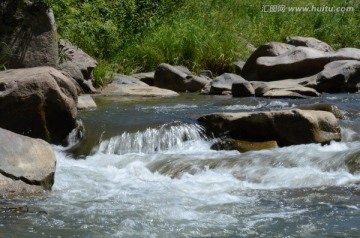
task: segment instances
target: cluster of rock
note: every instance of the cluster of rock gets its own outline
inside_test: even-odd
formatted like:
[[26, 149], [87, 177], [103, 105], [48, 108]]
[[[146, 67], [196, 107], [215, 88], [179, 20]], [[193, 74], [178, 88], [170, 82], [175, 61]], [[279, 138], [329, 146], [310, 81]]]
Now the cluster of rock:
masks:
[[206, 72], [198, 76], [193, 74], [186, 68], [179, 66], [172, 66], [164, 63], [159, 65], [152, 77], [148, 72], [145, 83], [178, 92], [194, 92], [199, 91], [203, 94], [218, 95], [232, 95], [235, 97], [246, 97], [253, 96], [271, 98], [298, 98], [317, 97], [322, 93], [357, 92], [360, 88], [360, 49], [352, 48], [345, 48], [335, 51], [327, 44], [314, 38], [308, 37], [288, 37], [287, 43], [273, 42], [262, 45], [256, 49], [246, 62], [240, 61], [235, 63], [236, 68], [235, 73], [225, 73], [214, 78], [212, 77], [212, 73]]
[[6, 70], [0, 72], [0, 170], [0, 191], [2, 196], [36, 193], [43, 190], [50, 190], [54, 180], [56, 159], [53, 151], [49, 143], [58, 144], [65, 144], [69, 134], [77, 125], [77, 104], [81, 108], [96, 107], [93, 100], [86, 97], [82, 101], [82, 94], [97, 92], [92, 85], [92, 71], [97, 65], [96, 61], [80, 49], [65, 40], [58, 41], [54, 16], [50, 6], [40, 1], [6, 0], [0, 2], [0, 49], [2, 64]]

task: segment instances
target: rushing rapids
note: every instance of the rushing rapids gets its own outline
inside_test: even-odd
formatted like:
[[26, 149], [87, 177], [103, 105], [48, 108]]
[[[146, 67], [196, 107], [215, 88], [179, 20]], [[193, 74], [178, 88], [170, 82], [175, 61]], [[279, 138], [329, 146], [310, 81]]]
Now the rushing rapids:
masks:
[[[360, 95], [350, 95], [324, 96], [318, 99], [298, 100], [234, 99], [221, 97], [209, 98], [187, 95], [177, 99], [125, 100], [97, 99], [99, 106], [96, 111], [82, 112], [81, 119], [86, 130], [81, 141], [72, 140], [73, 148], [55, 147], [58, 160], [54, 188], [44, 199], [33, 200], [5, 201], [3, 206], [17, 208], [19, 212], [1, 213], [0, 234], [5, 237], [32, 237], [36, 236], [77, 237], [329, 237], [357, 237], [360, 231], [360, 171], [350, 171], [351, 163], [360, 157]], [[347, 112], [345, 119], [340, 121], [343, 138], [341, 142], [333, 142], [328, 145], [310, 144], [243, 153], [235, 151], [216, 151], [209, 149], [216, 139], [205, 137], [203, 127], [194, 123], [194, 119], [203, 114], [222, 111], [274, 110], [302, 106], [319, 102], [331, 102]]]

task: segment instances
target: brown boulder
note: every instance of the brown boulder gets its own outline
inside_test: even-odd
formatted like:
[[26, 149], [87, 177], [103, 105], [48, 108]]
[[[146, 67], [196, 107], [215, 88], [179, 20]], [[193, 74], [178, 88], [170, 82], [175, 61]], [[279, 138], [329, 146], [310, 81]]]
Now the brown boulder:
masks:
[[38, 139], [34, 139], [13, 133], [9, 131], [0, 128], [0, 192], [3, 197], [23, 196], [35, 193], [39, 193], [43, 190], [51, 190], [54, 181], [54, 177], [56, 162], [56, 158], [51, 146], [43, 140]]
[[77, 111], [76, 107], [77, 97], [77, 92], [73, 82], [55, 69], [50, 67], [36, 67], [33, 68], [10, 70], [0, 72], [0, 127], [21, 134], [36, 138], [41, 138], [49, 142], [57, 144], [62, 143], [72, 129], [75, 128]]
[[342, 138], [337, 120], [333, 114], [329, 112], [317, 111], [311, 111], [294, 109], [290, 110], [263, 112], [256, 112], [248, 113], [244, 112], [236, 113], [221, 113], [206, 115], [197, 120], [205, 125], [209, 134], [212, 134], [217, 137], [228, 136], [235, 139], [258, 142], [275, 140], [280, 146], [284, 146], [311, 143], [328, 143], [333, 140], [338, 141]]
[[5, 68], [25, 68], [41, 66], [56, 66], [58, 59], [58, 51], [56, 27], [53, 13], [51, 8], [46, 4], [36, 1], [10, 0], [1, 0], [0, 17], [0, 42], [3, 47], [7, 49], [9, 53], [6, 62], [0, 62], [0, 64], [5, 63]]

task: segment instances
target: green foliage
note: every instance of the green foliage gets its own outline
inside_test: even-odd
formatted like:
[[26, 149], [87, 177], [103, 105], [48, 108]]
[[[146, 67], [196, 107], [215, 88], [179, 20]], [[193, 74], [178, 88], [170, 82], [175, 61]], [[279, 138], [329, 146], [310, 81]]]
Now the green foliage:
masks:
[[[231, 70], [232, 62], [239, 59], [245, 60], [251, 53], [246, 46], [246, 41], [258, 46], [268, 41], [284, 41], [287, 36], [311, 36], [327, 42], [335, 48], [348, 47], [360, 47], [359, 29], [360, 23], [359, 11], [360, 7], [360, 0], [304, 0], [300, 1], [286, 0], [267, 0], [263, 1], [243, 0], [108, 0], [45, 0], [53, 6], [58, 26], [59, 34], [64, 38], [68, 39], [101, 62], [95, 73], [101, 78], [96, 82], [99, 86], [105, 83], [106, 70], [121, 71], [127, 73], [154, 70], [158, 64], [164, 62], [186, 66], [195, 71], [210, 69], [217, 74]], [[287, 10], [283, 12], [266, 12], [262, 11], [264, 5], [283, 5], [287, 7], [322, 6], [330, 6], [341, 7], [350, 6], [354, 8], [355, 12], [291, 12]], [[107, 62], [112, 66], [106, 66]]]
[[6, 70], [6, 66], [9, 61], [11, 57], [11, 50], [9, 46], [3, 42], [0, 42], [0, 70]]
[[[340, 0], [306, 0], [302, 1], [278, 0], [259, 1], [245, 0], [227, 0], [219, 1], [199, 0], [195, 1], [185, 0], [182, 6], [164, 19], [159, 26], [148, 31], [144, 38], [134, 41], [123, 49], [120, 50], [117, 60], [128, 73], [138, 70], [152, 70], [161, 62], [185, 65], [195, 72], [204, 69], [210, 69], [217, 74], [231, 70], [232, 64], [235, 60], [241, 59], [245, 60], [252, 53], [246, 46], [246, 42], [250, 42], [256, 46], [272, 41], [284, 42], [287, 36], [308, 36], [315, 37], [328, 43], [336, 48], [347, 47], [360, 47], [359, 29], [360, 21], [358, 12], [360, 8], [360, 2], [355, 0], [344, 1]], [[264, 5], [283, 5], [290, 7], [334, 6], [339, 7], [351, 6], [356, 10], [353, 12], [291, 12], [287, 10], [283, 12], [265, 12], [261, 10]]]

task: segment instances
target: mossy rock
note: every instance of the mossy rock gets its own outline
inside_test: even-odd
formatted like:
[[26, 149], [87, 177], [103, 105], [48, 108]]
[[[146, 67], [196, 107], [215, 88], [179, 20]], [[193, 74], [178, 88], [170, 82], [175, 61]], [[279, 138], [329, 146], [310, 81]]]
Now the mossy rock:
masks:
[[266, 149], [277, 148], [278, 146], [277, 142], [275, 141], [255, 142], [245, 141], [232, 139], [228, 138], [215, 143], [211, 146], [211, 149], [216, 150], [236, 150], [242, 153], [244, 152], [261, 150]]

